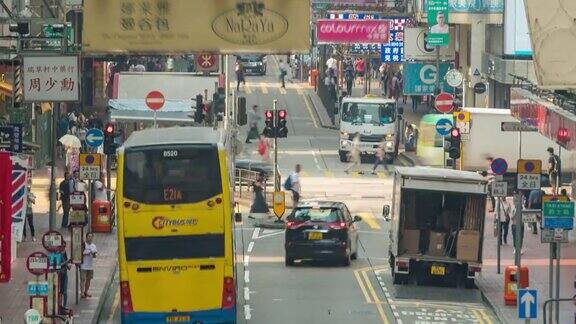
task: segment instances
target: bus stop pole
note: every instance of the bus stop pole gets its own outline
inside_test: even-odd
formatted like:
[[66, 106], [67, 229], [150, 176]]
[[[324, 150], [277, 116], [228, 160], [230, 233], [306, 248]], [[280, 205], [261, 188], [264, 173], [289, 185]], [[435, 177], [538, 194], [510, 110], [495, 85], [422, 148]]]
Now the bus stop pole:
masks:
[[559, 304], [560, 296], [559, 298], [560, 292], [560, 256], [561, 244], [556, 242], [556, 286], [555, 299], [557, 300], [555, 304], [555, 315], [556, 323], [560, 323], [559, 318]]

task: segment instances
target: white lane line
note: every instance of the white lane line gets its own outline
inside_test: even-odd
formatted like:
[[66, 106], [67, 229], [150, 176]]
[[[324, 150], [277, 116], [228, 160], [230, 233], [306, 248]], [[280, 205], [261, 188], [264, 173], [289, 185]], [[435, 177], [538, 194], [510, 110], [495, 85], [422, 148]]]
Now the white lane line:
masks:
[[249, 287], [244, 287], [244, 300], [247, 301], [250, 299], [250, 292]]
[[387, 299], [390, 299], [391, 297], [390, 293], [386, 292], [385, 291], [385, 295]]
[[259, 234], [260, 229], [258, 228], [254, 228], [254, 231], [252, 235], [252, 239], [257, 239]]
[[286, 231], [284, 230], [280, 230], [272, 233], [260, 235], [256, 238], [259, 239], [260, 239], [269, 237], [284, 233]]
[[247, 267], [249, 266], [249, 260], [250, 256], [249, 255], [245, 255], [244, 258], [244, 266]]
[[391, 303], [390, 307], [392, 310], [396, 310], [396, 305], [392, 304]]
[[321, 167], [315, 151], [313, 150], [311, 150], [313, 157], [314, 160], [317, 168], [318, 168], [318, 170], [322, 171], [325, 169], [321, 168]]
[[250, 320], [251, 318], [251, 310], [250, 305], [244, 305], [244, 309], [245, 317], [246, 320]]
[[245, 270], [244, 275], [244, 279], [245, 283], [249, 283], [250, 281], [249, 270]]
[[247, 251], [249, 253], [251, 253], [254, 247], [254, 243], [255, 242], [251, 241], [248, 246]]

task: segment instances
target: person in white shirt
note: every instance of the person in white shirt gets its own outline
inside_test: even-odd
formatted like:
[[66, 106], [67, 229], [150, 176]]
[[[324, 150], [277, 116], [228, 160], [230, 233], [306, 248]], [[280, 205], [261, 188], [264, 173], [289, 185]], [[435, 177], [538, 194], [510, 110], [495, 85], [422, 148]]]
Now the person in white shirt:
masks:
[[360, 133], [356, 132], [353, 139], [351, 144], [351, 148], [349, 154], [350, 163], [345, 170], [345, 173], [349, 173], [349, 172], [353, 167], [357, 167], [358, 168], [358, 172], [359, 174], [363, 174], [363, 173], [360, 168], [361, 166], [361, 162], [360, 141]]
[[93, 182], [93, 188], [94, 200], [99, 201], [108, 201], [106, 188], [104, 184], [104, 180], [105, 176], [103, 172], [100, 175], [100, 179]]
[[83, 259], [82, 263], [80, 267], [80, 280], [81, 298], [85, 298], [92, 297], [88, 292], [90, 285], [92, 278], [93, 280], [94, 272], [93, 259], [96, 258], [97, 252], [96, 245], [92, 242], [93, 238], [93, 234], [89, 232], [86, 235], [86, 240], [84, 246], [83, 255]]
[[438, 11], [436, 20], [437, 24], [430, 27], [430, 33], [435, 34], [448, 34], [449, 32], [449, 27], [445, 22], [445, 17], [443, 12], [442, 11]]
[[300, 199], [301, 193], [301, 184], [299, 178], [299, 174], [301, 171], [301, 165], [296, 163], [295, 170], [289, 177], [290, 177], [291, 188], [290, 189], [292, 192], [293, 207], [297, 206]]

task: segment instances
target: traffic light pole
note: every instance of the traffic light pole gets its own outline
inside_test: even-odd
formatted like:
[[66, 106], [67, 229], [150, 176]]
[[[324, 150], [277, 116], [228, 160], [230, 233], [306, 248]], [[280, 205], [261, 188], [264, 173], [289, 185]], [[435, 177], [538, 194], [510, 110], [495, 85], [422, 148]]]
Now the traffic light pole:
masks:
[[56, 164], [56, 159], [57, 137], [57, 123], [60, 112], [60, 103], [54, 103], [52, 113], [52, 121], [51, 144], [51, 153], [50, 176], [50, 185], [49, 224], [49, 230], [56, 230]]
[[278, 165], [278, 155], [277, 138], [278, 118], [276, 118], [277, 114], [276, 115], [277, 109], [277, 99], [273, 99], [273, 105], [274, 127], [274, 190], [276, 191], [280, 191], [280, 183]]

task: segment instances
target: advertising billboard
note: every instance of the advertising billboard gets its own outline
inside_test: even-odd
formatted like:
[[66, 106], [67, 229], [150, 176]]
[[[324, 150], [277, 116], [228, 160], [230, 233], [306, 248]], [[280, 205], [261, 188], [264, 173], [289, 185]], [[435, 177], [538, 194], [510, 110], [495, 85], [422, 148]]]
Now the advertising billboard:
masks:
[[[405, 62], [403, 65], [403, 91], [405, 95], [430, 95], [434, 93], [436, 73], [437, 72], [435, 63], [431, 62]], [[451, 63], [440, 63], [440, 89], [444, 92], [453, 93], [454, 89], [448, 85], [445, 79], [446, 73], [451, 67]]]
[[287, 53], [308, 52], [310, 47], [310, 0], [256, 0], [252, 1], [232, 0], [209, 1], [203, 0], [158, 0], [142, 1], [120, 0], [84, 0], [84, 15], [83, 42], [82, 48], [85, 53], [185, 53], [196, 52], [219, 53]]
[[317, 39], [319, 44], [330, 44], [379, 43], [388, 43], [390, 36], [390, 21], [381, 19], [367, 20], [351, 20], [329, 19], [319, 19], [317, 22]]

